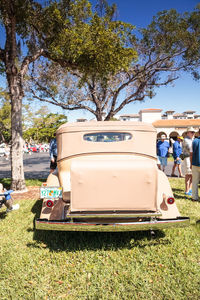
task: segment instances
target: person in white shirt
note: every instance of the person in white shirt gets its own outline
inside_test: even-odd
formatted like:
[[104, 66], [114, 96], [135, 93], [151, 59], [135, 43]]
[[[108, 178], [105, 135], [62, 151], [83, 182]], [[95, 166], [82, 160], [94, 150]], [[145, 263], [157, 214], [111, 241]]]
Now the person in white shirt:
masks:
[[182, 151], [184, 159], [183, 166], [184, 166], [185, 178], [185, 194], [189, 196], [192, 196], [192, 174], [191, 163], [190, 154], [192, 151], [192, 143], [195, 133], [195, 131], [193, 127], [188, 127], [187, 130], [186, 135], [183, 142], [182, 147]]

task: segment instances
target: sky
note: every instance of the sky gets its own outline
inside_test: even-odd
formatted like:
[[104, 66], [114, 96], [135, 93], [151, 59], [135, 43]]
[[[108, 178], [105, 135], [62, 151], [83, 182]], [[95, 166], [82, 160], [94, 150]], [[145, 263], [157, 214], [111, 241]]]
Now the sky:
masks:
[[[193, 80], [190, 74], [186, 73], [183, 73], [180, 79], [176, 80], [173, 86], [162, 87], [156, 90], [156, 96], [151, 99], [147, 98], [145, 101], [132, 103], [124, 108], [119, 114], [131, 114], [138, 113], [141, 109], [148, 108], [159, 108], [163, 110], [163, 114], [167, 110], [173, 110], [179, 113], [181, 113], [187, 110], [193, 110], [200, 114], [200, 82]], [[200, 0], [108, 0], [108, 4], [116, 3], [118, 8], [117, 16], [119, 20], [130, 23], [136, 26], [137, 29], [147, 26], [151, 22], [152, 18], [157, 12], [174, 8], [179, 12], [192, 11], [200, 1]], [[83, 111], [71, 111], [69, 112], [65, 111], [66, 116], [67, 115], [70, 122], [74, 121], [78, 118], [83, 118], [92, 119], [93, 115]], [[59, 111], [57, 112], [63, 113], [63, 111], [55, 106], [48, 107], [54, 112]], [[94, 4], [95, 0], [90, 1]], [[0, 32], [1, 38], [2, 36], [2, 32]]]

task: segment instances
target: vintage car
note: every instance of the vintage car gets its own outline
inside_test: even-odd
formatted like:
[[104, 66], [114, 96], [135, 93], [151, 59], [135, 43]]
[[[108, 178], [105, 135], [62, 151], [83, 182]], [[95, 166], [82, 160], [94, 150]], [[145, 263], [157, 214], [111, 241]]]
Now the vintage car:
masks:
[[112, 121], [99, 122], [67, 123], [59, 127], [56, 134], [58, 151], [58, 175], [50, 174], [46, 182], [41, 188], [41, 197], [43, 201], [40, 218], [35, 220], [35, 228], [43, 230], [88, 231], [129, 231], [161, 229], [174, 226], [184, 226], [189, 225], [189, 218], [180, 216], [168, 179], [164, 173], [158, 169], [156, 151], [156, 130], [151, 124], [136, 122]]

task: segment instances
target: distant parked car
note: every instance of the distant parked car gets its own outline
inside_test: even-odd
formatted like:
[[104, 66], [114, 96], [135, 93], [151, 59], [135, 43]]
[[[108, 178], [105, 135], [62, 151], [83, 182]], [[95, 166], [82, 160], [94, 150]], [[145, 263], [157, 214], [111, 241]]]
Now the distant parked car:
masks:
[[47, 145], [45, 144], [39, 144], [39, 152], [47, 152]]
[[30, 145], [30, 148], [31, 152], [38, 152], [38, 149], [36, 145]]

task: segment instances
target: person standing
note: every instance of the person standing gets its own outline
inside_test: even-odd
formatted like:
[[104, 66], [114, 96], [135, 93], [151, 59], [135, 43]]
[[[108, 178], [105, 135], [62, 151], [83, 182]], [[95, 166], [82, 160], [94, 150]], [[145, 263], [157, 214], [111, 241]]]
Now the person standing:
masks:
[[183, 162], [185, 177], [185, 194], [189, 196], [193, 195], [192, 194], [192, 174], [191, 163], [190, 154], [192, 151], [192, 142], [194, 137], [195, 131], [193, 127], [188, 127], [187, 130], [186, 135], [183, 141], [182, 149], [183, 157], [184, 158]]
[[179, 176], [180, 177], [183, 177], [181, 169], [181, 160], [180, 156], [182, 153], [182, 149], [181, 142], [183, 141], [183, 137], [179, 136], [178, 135], [177, 139], [178, 140], [173, 143], [173, 152], [174, 164], [172, 168], [172, 172], [171, 177], [178, 177], [176, 174], [175, 176], [175, 169], [178, 168]]
[[[50, 156], [50, 173], [53, 173], [57, 166], [57, 143], [56, 138], [53, 138], [50, 142], [49, 150]], [[55, 134], [54, 135], [55, 137]]]
[[200, 180], [200, 130], [199, 128], [198, 137], [199, 138], [195, 138], [192, 144], [192, 151], [191, 155], [192, 163], [192, 185], [193, 183], [192, 192], [192, 200], [195, 201], [199, 201], [198, 191], [198, 187]]
[[165, 169], [166, 165], [167, 167], [167, 160], [169, 148], [170, 147], [169, 143], [165, 140], [166, 138], [167, 137], [163, 134], [161, 135], [161, 139], [162, 140], [158, 141], [157, 146], [157, 153], [160, 164], [158, 166], [161, 171], [161, 166], [164, 173]]

